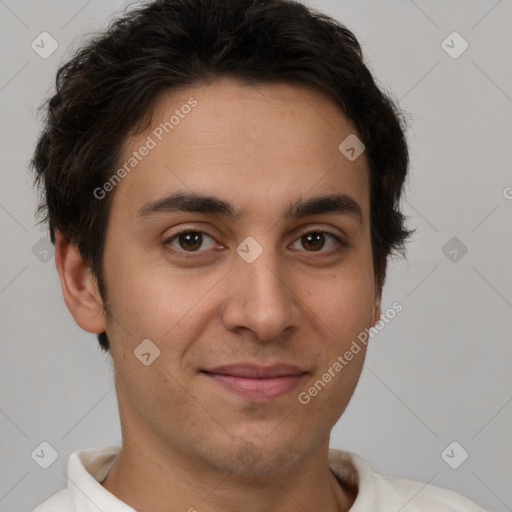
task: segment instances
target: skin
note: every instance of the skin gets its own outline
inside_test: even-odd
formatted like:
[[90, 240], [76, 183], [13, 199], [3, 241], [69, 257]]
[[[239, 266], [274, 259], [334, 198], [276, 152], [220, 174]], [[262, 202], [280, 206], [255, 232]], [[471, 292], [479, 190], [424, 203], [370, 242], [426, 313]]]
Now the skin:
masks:
[[[123, 451], [102, 485], [136, 510], [157, 512], [173, 510], [277, 512], [312, 510], [345, 511], [353, 504], [356, 492], [329, 473], [328, 456], [330, 432], [348, 404], [359, 378], [365, 355], [364, 349], [306, 405], [299, 403], [297, 393], [308, 389], [350, 346], [359, 333], [380, 319], [380, 291], [374, 276], [370, 234], [369, 171], [365, 154], [351, 162], [337, 149], [341, 141], [356, 131], [339, 109], [325, 95], [307, 87], [282, 83], [249, 87], [227, 77], [205, 86], [167, 92], [158, 99], [149, 130], [126, 138], [122, 163], [143, 144], [153, 129], [193, 96], [199, 104], [115, 187], [103, 260], [109, 301], [103, 305], [92, 272], [69, 242], [57, 232], [56, 263], [66, 304], [78, 325], [91, 333], [107, 332], [111, 345], [123, 438]], [[307, 372], [298, 388], [275, 400], [259, 402], [231, 393], [199, 371], [228, 363], [250, 361], [264, 366], [277, 362], [296, 364]], [[245, 211], [239, 220], [209, 213], [172, 212], [141, 219], [136, 214], [145, 203], [179, 190], [214, 195]], [[285, 219], [282, 212], [296, 199], [332, 193], [347, 194], [362, 207], [362, 220], [346, 213], [325, 213], [298, 219]], [[203, 245], [193, 253], [177, 240], [165, 242], [183, 227], [203, 232]], [[301, 234], [311, 231], [335, 234], [350, 244], [336, 253], [337, 242], [326, 234], [324, 248], [314, 251]], [[132, 353], [143, 339], [151, 339], [162, 353], [147, 367]], [[264, 248], [255, 262], [247, 263], [234, 250], [249, 235]], [[172, 255], [170, 247], [183, 256]]]

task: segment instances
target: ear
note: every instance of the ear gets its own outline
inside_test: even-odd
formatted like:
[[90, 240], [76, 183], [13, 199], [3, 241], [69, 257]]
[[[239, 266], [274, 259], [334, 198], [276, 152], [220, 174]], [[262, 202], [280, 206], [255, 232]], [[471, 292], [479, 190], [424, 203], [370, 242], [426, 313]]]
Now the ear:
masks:
[[81, 256], [77, 245], [72, 243], [59, 231], [55, 229], [55, 263], [59, 276], [64, 300], [76, 323], [84, 330], [93, 333], [100, 333], [106, 330], [102, 301], [97, 285], [97, 281], [93, 274], [91, 269]]
[[375, 301], [372, 309], [372, 313], [371, 326], [372, 327], [380, 320], [381, 314], [381, 293], [380, 289], [377, 289], [375, 296]]

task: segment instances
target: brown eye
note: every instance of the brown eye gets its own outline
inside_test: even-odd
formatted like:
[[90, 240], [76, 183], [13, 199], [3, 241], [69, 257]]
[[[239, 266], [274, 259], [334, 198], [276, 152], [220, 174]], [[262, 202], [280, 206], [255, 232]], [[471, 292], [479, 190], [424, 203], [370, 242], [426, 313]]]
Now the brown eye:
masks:
[[306, 234], [302, 236], [302, 243], [303, 247], [307, 248], [313, 251], [317, 251], [322, 249], [325, 243], [324, 234], [320, 232], [312, 232]]
[[347, 247], [347, 244], [340, 238], [332, 233], [321, 231], [311, 231], [301, 235], [301, 237], [292, 245], [300, 244], [301, 247], [291, 247], [297, 250], [304, 249], [308, 252], [317, 252], [328, 253], [333, 252], [342, 247]]
[[210, 241], [210, 247], [206, 247], [206, 250], [215, 247], [215, 242], [212, 237], [200, 231], [195, 231], [189, 230], [178, 233], [165, 242], [173, 247], [173, 249], [188, 252], [203, 252], [199, 250], [207, 241]]
[[192, 250], [192, 251], [197, 249], [201, 246], [202, 242], [202, 237], [200, 233], [196, 232], [189, 232], [191, 233], [186, 233], [178, 235], [177, 239], [180, 247], [186, 250]]

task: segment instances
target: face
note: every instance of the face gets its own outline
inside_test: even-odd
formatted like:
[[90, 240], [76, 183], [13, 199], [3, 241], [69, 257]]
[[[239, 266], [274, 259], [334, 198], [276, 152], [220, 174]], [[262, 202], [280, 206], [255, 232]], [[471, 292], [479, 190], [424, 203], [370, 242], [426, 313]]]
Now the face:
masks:
[[[326, 443], [331, 430], [351, 398], [363, 364], [364, 348], [337, 373], [305, 402], [304, 395], [350, 347], [359, 333], [378, 321], [379, 311], [372, 262], [369, 217], [369, 173], [365, 154], [350, 162], [337, 147], [355, 129], [329, 99], [309, 88], [279, 84], [248, 87], [226, 78], [205, 86], [165, 94], [158, 101], [150, 129], [126, 139], [120, 168], [137, 151], [137, 162], [115, 187], [104, 255], [109, 314], [106, 324], [115, 369], [123, 433], [147, 447], [215, 468], [248, 475], [276, 474], [300, 463]], [[315, 208], [307, 208], [308, 200], [337, 195], [337, 200], [317, 202]], [[159, 201], [176, 193], [183, 194], [180, 208], [172, 201]], [[211, 201], [183, 201], [183, 195], [207, 196]], [[178, 108], [172, 129], [161, 129]]]

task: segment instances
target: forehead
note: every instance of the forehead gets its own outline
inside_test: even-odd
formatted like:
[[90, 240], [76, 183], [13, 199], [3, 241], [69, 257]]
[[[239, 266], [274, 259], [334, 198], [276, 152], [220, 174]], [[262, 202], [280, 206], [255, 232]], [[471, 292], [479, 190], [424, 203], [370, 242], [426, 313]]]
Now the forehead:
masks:
[[338, 106], [320, 92], [308, 87], [283, 83], [248, 86], [228, 77], [210, 84], [165, 92], [156, 101], [150, 125], [145, 131], [126, 138], [118, 166], [129, 170], [116, 188], [114, 201], [133, 217], [144, 203], [156, 200], [178, 189], [220, 197], [247, 212], [256, 207], [261, 210], [263, 198], [269, 213], [273, 206], [288, 204], [299, 196], [316, 195], [334, 191], [351, 195], [365, 211], [368, 207], [368, 168], [364, 153], [354, 161], [348, 160], [337, 148], [345, 138], [355, 133], [355, 129]]

